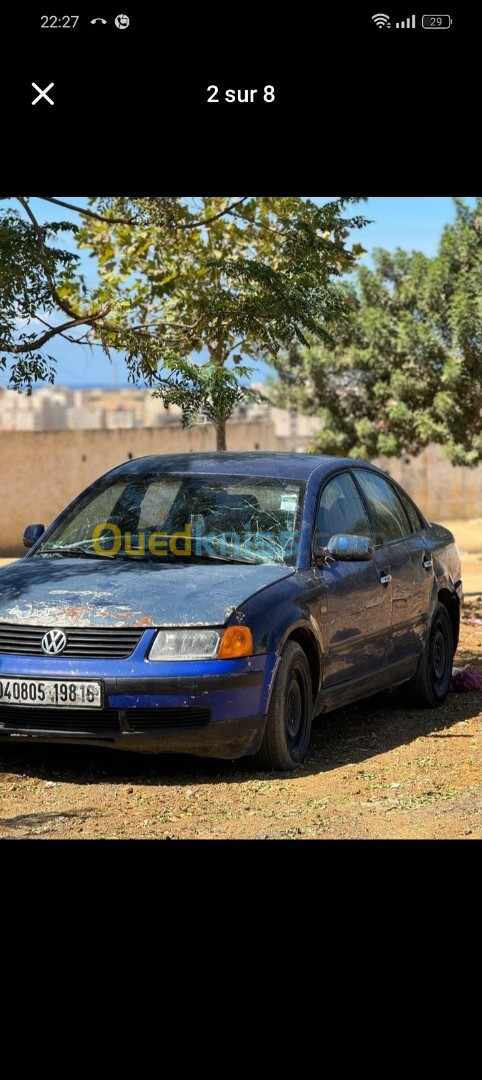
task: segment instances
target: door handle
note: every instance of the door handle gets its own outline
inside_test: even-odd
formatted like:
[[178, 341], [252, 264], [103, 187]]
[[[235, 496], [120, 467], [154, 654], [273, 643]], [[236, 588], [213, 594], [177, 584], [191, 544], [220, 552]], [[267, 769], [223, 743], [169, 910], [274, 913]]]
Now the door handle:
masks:
[[383, 585], [388, 585], [391, 581], [393, 576], [389, 573], [385, 574], [381, 574], [380, 577], [380, 583]]
[[427, 571], [431, 569], [433, 565], [433, 561], [431, 556], [425, 555], [424, 555], [422, 559], [422, 564], [423, 568]]

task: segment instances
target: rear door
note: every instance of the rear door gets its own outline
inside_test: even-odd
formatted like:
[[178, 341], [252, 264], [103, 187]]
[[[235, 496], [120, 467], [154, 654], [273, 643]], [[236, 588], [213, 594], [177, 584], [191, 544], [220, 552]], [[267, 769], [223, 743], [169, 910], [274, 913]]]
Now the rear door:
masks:
[[[323, 682], [324, 688], [348, 682], [380, 677], [380, 687], [383, 682], [387, 660], [391, 625], [391, 590], [387, 552], [379, 549], [372, 560], [364, 562], [350, 562], [334, 561], [314, 569], [325, 587], [320, 610], [320, 625], [326, 649]], [[372, 537], [372, 528], [361, 497], [348, 471], [336, 475], [322, 485], [319, 498], [316, 527], [325, 547], [333, 534], [342, 533]]]
[[[405, 493], [397, 486], [396, 491], [408, 518], [412, 532], [411, 543], [412, 564], [414, 579], [414, 583], [419, 599], [418, 604], [422, 618], [421, 624], [422, 630], [428, 623], [437, 587], [431, 547], [427, 540], [426, 524], [416, 507]], [[423, 644], [420, 640], [418, 652], [422, 650]]]
[[394, 486], [385, 478], [368, 470], [356, 469], [354, 475], [367, 502], [368, 508], [376, 527], [376, 540], [380, 548], [387, 550], [392, 591], [392, 629], [388, 662], [391, 669], [390, 681], [394, 681], [399, 675], [408, 674], [415, 666], [417, 658], [422, 650], [423, 634], [428, 615], [431, 591], [430, 559], [425, 557], [422, 535], [414, 532], [408, 509]]

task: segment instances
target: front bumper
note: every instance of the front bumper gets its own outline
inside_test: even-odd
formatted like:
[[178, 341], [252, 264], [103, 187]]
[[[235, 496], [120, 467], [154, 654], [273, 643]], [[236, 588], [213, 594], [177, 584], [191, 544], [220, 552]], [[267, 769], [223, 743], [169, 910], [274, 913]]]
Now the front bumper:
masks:
[[0, 728], [0, 742], [25, 740], [45, 743], [104, 746], [116, 749], [149, 754], [174, 753], [231, 760], [254, 754], [260, 747], [267, 717], [260, 716], [220, 722], [210, 722], [204, 727], [183, 729], [166, 727], [140, 733], [116, 730], [106, 731], [101, 734], [75, 732], [71, 729], [66, 731], [34, 730], [22, 727], [20, 718], [14, 727]]
[[0, 678], [100, 679], [104, 687], [104, 709], [27, 709], [21, 706], [0, 705], [0, 739], [22, 736], [42, 741], [99, 744], [152, 753], [185, 753], [229, 759], [255, 753], [262, 739], [277, 656], [266, 654], [245, 659], [228, 661], [187, 661], [151, 663], [134, 655], [123, 661], [82, 660], [6, 655], [0, 655]]

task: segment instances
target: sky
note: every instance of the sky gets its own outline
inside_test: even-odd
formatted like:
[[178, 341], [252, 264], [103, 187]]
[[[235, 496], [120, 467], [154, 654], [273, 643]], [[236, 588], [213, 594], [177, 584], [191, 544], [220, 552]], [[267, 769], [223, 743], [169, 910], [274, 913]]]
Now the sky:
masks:
[[[373, 197], [347, 210], [348, 214], [363, 214], [372, 223], [353, 233], [355, 241], [362, 243], [367, 252], [361, 261], [370, 265], [372, 248], [381, 247], [391, 250], [401, 247], [408, 251], [417, 250], [429, 256], [435, 256], [443, 227], [455, 219], [453, 200], [449, 197]], [[58, 338], [54, 347], [49, 346], [49, 350], [57, 359], [57, 384], [67, 386], [95, 386], [112, 388], [127, 385], [127, 370], [122, 356], [112, 354], [112, 363], [100, 349], [73, 345]], [[39, 199], [31, 199], [31, 206], [39, 221], [52, 220], [79, 220], [75, 213], [47, 204]], [[81, 269], [89, 282], [95, 279], [95, 265], [83, 251]], [[256, 365], [253, 381], [262, 381], [269, 371], [264, 365]], [[87, 205], [87, 199], [78, 197], [58, 196], [78, 206]], [[310, 195], [314, 202], [324, 203], [328, 199]], [[5, 372], [0, 379], [0, 385], [6, 385], [8, 377]], [[65, 234], [62, 238], [62, 246], [69, 247]], [[475, 200], [469, 197], [465, 200], [472, 205]]]

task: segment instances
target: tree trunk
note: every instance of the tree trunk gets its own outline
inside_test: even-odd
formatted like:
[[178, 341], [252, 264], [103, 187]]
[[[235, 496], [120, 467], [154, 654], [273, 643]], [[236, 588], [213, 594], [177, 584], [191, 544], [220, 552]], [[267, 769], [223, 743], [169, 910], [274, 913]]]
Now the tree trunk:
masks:
[[216, 447], [217, 451], [226, 451], [227, 448], [226, 443], [226, 424], [225, 420], [218, 420], [216, 424]]

